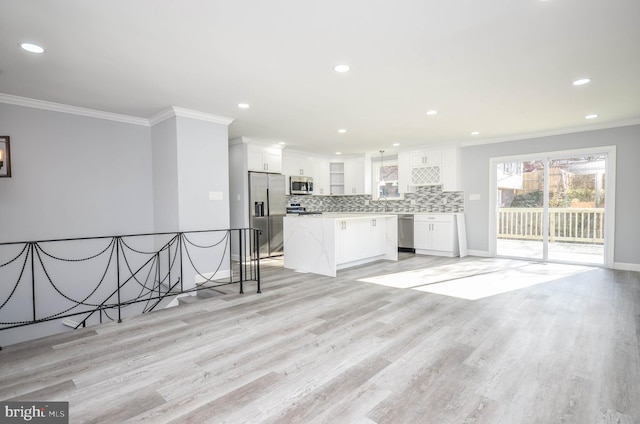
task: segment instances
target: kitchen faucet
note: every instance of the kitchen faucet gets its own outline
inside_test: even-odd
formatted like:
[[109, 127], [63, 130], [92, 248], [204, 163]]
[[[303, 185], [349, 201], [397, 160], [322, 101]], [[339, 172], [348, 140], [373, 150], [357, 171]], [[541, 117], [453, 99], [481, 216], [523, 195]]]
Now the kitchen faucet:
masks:
[[388, 199], [386, 195], [381, 194], [379, 197], [379, 199], [384, 199], [384, 212], [388, 212]]

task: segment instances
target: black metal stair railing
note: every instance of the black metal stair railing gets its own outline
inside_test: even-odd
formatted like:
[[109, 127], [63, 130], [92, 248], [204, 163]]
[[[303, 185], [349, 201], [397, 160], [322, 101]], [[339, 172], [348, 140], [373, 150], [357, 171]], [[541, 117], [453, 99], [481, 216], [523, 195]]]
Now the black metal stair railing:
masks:
[[142, 234], [120, 236], [81, 238], [23, 242], [0, 243], [0, 336], [3, 330], [79, 316], [79, 322], [72, 321], [75, 328], [102, 322], [106, 319], [121, 322], [123, 315], [130, 316], [152, 311], [170, 297], [238, 283], [240, 293], [244, 293], [244, 282], [254, 281], [260, 294], [260, 267], [258, 247], [259, 230], [250, 228]]

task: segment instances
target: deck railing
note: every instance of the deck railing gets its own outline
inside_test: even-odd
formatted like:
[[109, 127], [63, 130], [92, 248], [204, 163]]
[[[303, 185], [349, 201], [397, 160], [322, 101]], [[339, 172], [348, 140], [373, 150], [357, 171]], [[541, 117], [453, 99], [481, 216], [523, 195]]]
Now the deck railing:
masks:
[[244, 292], [244, 282], [254, 281], [260, 293], [260, 267], [258, 251], [258, 229], [240, 229], [142, 234], [117, 236], [6, 243], [0, 243], [0, 337], [4, 330], [52, 321], [61, 321], [58, 325], [73, 323], [77, 327], [109, 320], [121, 321], [122, 317], [145, 313], [167, 304], [171, 297], [237, 283], [240, 294]]
[[[549, 208], [549, 241], [554, 242], [558, 241], [579, 243], [604, 244], [604, 208]], [[543, 208], [500, 208], [498, 219], [498, 238], [505, 239], [542, 240], [543, 236]]]

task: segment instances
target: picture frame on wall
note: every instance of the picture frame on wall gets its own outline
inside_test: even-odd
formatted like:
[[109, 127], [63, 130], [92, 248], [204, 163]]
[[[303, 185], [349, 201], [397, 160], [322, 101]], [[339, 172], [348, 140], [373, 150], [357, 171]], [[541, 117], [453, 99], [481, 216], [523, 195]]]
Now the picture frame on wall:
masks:
[[11, 177], [11, 167], [10, 144], [10, 136], [0, 136], [0, 178], [5, 177]]

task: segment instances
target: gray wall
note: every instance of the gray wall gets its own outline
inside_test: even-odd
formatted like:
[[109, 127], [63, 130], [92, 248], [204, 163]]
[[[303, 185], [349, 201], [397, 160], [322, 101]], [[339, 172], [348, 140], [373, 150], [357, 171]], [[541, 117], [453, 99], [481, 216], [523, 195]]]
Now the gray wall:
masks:
[[176, 136], [177, 138], [176, 119], [174, 116], [151, 127], [152, 149], [153, 189], [153, 219], [155, 232], [172, 232], [177, 231], [179, 218], [178, 209], [178, 176]]
[[230, 222], [231, 228], [243, 228], [249, 226], [249, 220], [248, 173], [246, 144], [241, 142], [236, 142], [229, 145], [229, 170], [230, 192]]
[[150, 129], [147, 127], [0, 103], [0, 132], [11, 137], [12, 178], [0, 178], [0, 242], [151, 232], [153, 228], [153, 214]]
[[[180, 231], [210, 229], [225, 229], [229, 227], [228, 134], [226, 125], [179, 117], [173, 117], [150, 127], [0, 103], [0, 134], [11, 136], [12, 178], [0, 178], [0, 243], [4, 242], [148, 233], [156, 231]], [[96, 262], [67, 262], [44, 258], [52, 263], [46, 267], [62, 290], [76, 298], [84, 298], [101, 280], [101, 272], [96, 276], [87, 268]], [[31, 286], [22, 281], [6, 307], [2, 309], [0, 322], [31, 320]], [[52, 287], [38, 267], [37, 308], [39, 318], [71, 306]], [[0, 346], [70, 329], [55, 321], [0, 332]], [[82, 258], [102, 250], [108, 241], [99, 240], [82, 244], [79, 252], [73, 250], [74, 242], [66, 242], [62, 248], [47, 242], [46, 247], [62, 258]], [[228, 272], [228, 256], [216, 257], [209, 252], [203, 272]], [[91, 302], [102, 300], [117, 287], [117, 277], [107, 274]], [[3, 267], [0, 282], [14, 283], [20, 274], [21, 261], [14, 261], [11, 269]], [[154, 240], [157, 247], [166, 242], [158, 239], [128, 239], [127, 243], [143, 251], [151, 250]], [[193, 236], [199, 245], [212, 245], [227, 233], [222, 231], [209, 237]], [[16, 255], [14, 245], [0, 248], [0, 265]], [[193, 285], [195, 271], [185, 268], [185, 287]], [[209, 191], [222, 192], [222, 200], [209, 200]], [[102, 271], [108, 261], [101, 255], [97, 270]], [[122, 313], [126, 316], [139, 312], [133, 306]], [[10, 288], [0, 292], [0, 302], [8, 296]], [[194, 249], [193, 258], [197, 264], [202, 254]], [[125, 299], [127, 289], [140, 289], [131, 285], [121, 291]], [[142, 264], [131, 264], [134, 270]]]
[[[179, 231], [211, 229], [229, 229], [229, 177], [228, 126], [184, 117], [177, 117], [178, 150], [177, 154], [178, 162], [178, 169]], [[210, 191], [221, 195], [221, 200], [209, 200]]]
[[[489, 220], [490, 158], [504, 156], [616, 145], [616, 186], [614, 262], [624, 264], [640, 264], [640, 224], [638, 220], [640, 208], [640, 190], [638, 186], [640, 179], [640, 125], [635, 125], [610, 129], [590, 131], [507, 142], [463, 147], [461, 153], [463, 188], [465, 195], [465, 212], [469, 250], [486, 252], [489, 248]], [[480, 194], [480, 200], [474, 201], [468, 199], [471, 194]]]

